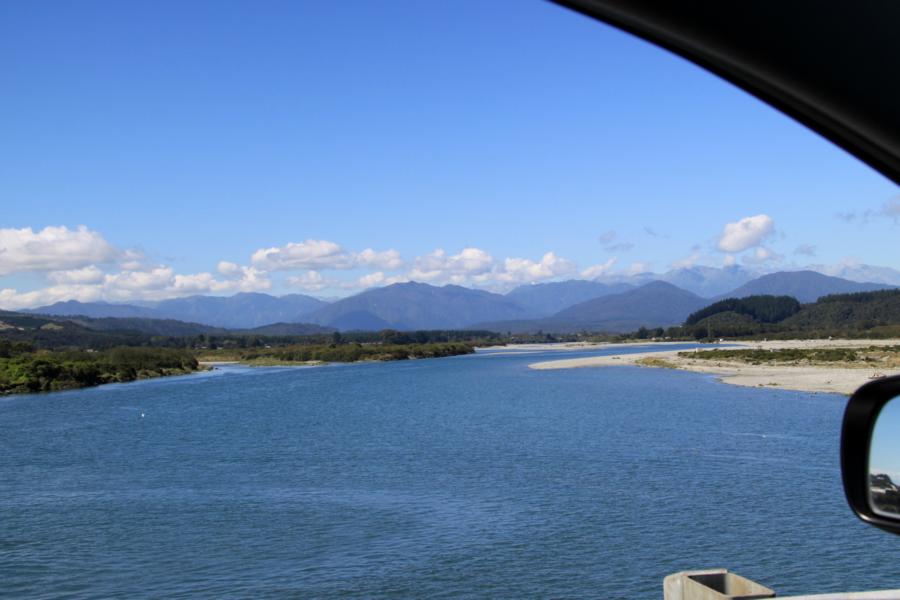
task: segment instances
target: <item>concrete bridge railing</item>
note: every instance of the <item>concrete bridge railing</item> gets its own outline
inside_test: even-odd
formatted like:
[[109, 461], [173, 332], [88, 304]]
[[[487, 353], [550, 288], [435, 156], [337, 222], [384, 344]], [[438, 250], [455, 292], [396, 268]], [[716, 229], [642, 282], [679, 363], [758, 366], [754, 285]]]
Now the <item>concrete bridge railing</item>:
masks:
[[[709, 569], [711, 570], [684, 571], [667, 576], [664, 581], [664, 600], [753, 600], [776, 597], [776, 592], [760, 584], [724, 569]], [[794, 600], [900, 600], [900, 589], [894, 590], [854, 592], [782, 597]]]

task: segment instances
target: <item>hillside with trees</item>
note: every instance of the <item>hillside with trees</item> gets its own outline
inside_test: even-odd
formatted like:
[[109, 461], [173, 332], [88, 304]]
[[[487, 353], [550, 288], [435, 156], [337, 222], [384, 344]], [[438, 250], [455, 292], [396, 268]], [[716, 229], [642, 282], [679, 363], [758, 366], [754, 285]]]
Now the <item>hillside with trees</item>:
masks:
[[29, 344], [0, 339], [0, 395], [31, 392], [54, 391], [99, 385], [104, 383], [125, 382], [154, 377], [191, 373], [199, 368], [197, 360], [190, 352], [178, 349], [121, 347], [98, 351], [57, 351], [37, 350]]
[[807, 304], [801, 304], [792, 298], [784, 296], [753, 296], [739, 299], [731, 298], [717, 302], [690, 315], [680, 327], [669, 328], [665, 334], [670, 337], [703, 339], [745, 337], [808, 338], [841, 337], [863, 337], [882, 338], [900, 336], [900, 290], [890, 289], [879, 291], [829, 295]]

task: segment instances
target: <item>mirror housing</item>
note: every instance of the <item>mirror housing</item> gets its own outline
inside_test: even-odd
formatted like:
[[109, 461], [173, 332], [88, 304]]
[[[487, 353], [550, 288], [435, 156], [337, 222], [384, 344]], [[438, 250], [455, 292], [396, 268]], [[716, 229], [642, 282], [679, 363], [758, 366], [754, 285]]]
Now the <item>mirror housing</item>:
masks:
[[882, 410], [891, 400], [900, 395], [900, 376], [893, 376], [872, 381], [859, 388], [849, 400], [844, 415], [841, 438], [841, 466], [844, 489], [849, 504], [858, 517], [868, 523], [891, 533], [900, 534], [900, 514], [895, 515], [873, 507], [870, 479], [870, 458], [872, 438], [878, 418]]

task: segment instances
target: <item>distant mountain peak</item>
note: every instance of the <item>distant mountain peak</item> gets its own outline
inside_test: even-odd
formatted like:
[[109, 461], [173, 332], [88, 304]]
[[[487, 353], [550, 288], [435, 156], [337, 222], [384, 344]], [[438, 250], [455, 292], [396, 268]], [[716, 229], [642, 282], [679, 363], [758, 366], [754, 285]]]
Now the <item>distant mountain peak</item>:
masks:
[[825, 295], [883, 290], [892, 286], [876, 283], [861, 283], [823, 274], [809, 269], [792, 271], [782, 271], [763, 275], [735, 289], [721, 295], [722, 299], [730, 297], [739, 298], [756, 295], [791, 296], [804, 303], [812, 302]]
[[501, 295], [450, 284], [440, 287], [418, 282], [405, 282], [367, 290], [353, 296], [339, 300], [318, 310], [310, 316], [312, 322], [341, 329], [360, 328], [358, 324], [404, 330], [429, 329], [460, 329], [478, 321], [528, 317], [532, 315], [520, 305]]
[[30, 310], [29, 312], [65, 316], [81, 315], [94, 318], [136, 318], [169, 319], [231, 329], [249, 329], [279, 322], [300, 322], [306, 315], [328, 304], [312, 297], [296, 294], [280, 297], [254, 292], [243, 292], [230, 296], [212, 296], [196, 295], [160, 301], [147, 306], [99, 302], [83, 303], [73, 300], [60, 302]]

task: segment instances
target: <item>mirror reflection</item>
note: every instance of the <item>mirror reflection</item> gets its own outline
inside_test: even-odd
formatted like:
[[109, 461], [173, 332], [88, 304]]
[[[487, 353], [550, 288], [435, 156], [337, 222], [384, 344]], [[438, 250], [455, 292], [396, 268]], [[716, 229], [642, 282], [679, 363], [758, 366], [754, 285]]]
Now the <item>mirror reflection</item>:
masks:
[[879, 414], [873, 430], [869, 455], [869, 501], [874, 512], [889, 517], [900, 518], [900, 461], [900, 396], [887, 403]]

